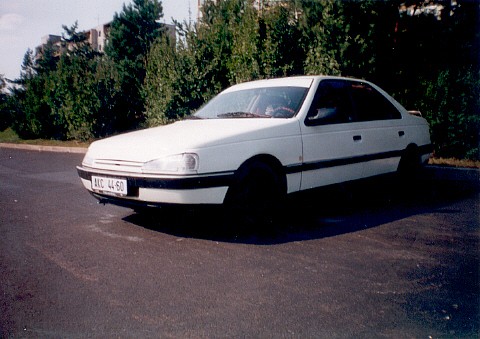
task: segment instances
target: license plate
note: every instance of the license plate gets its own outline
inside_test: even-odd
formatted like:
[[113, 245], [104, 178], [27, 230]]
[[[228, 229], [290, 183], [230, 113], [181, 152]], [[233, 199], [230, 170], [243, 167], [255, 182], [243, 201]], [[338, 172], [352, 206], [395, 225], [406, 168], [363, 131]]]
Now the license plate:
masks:
[[92, 176], [91, 181], [93, 190], [109, 193], [121, 195], [127, 195], [127, 180], [123, 179], [103, 177], [96, 176]]

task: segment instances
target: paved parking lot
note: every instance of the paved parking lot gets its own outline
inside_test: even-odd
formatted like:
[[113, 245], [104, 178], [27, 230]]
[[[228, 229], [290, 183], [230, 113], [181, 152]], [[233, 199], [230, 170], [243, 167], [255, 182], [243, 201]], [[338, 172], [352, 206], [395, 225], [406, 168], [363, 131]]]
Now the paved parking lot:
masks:
[[139, 215], [127, 209], [99, 205], [82, 187], [74, 169], [83, 155], [8, 149], [0, 148], [0, 330], [2, 337], [56, 338], [61, 337], [299, 337], [346, 338], [373, 337], [403, 338], [479, 337], [479, 223], [478, 185], [428, 175], [418, 185], [407, 188], [399, 186], [390, 178], [325, 189], [295, 197], [290, 201], [282, 222], [267, 229], [239, 229], [219, 220], [216, 210], [188, 211]]

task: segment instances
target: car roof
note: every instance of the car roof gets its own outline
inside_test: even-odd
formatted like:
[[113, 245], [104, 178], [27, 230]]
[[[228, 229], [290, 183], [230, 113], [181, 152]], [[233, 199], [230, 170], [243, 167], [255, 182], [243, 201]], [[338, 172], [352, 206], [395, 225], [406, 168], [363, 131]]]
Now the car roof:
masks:
[[230, 87], [223, 91], [223, 93], [227, 93], [233, 91], [248, 89], [260, 88], [269, 87], [282, 87], [286, 86], [291, 87], [302, 87], [309, 88], [315, 80], [330, 79], [339, 79], [353, 81], [360, 81], [368, 83], [369, 82], [364, 80], [358, 79], [335, 76], [315, 75], [310, 76], [306, 75], [304, 76], [297, 76], [277, 78], [265, 79], [246, 82], [234, 85]]

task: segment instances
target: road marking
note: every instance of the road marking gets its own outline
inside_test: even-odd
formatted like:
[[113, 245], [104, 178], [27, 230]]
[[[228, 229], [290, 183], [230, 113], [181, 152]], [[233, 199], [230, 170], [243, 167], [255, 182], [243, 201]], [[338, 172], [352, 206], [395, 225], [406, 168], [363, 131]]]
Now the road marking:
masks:
[[[92, 225], [88, 225], [87, 228], [88, 229], [95, 232], [107, 237], [114, 239], [123, 239], [129, 241], [136, 242], [140, 242], [144, 240], [144, 239], [134, 236], [125, 236], [109, 232], [104, 230], [98, 226], [94, 224]], [[106, 224], [106, 222], [100, 221], [104, 224]]]
[[99, 280], [98, 276], [87, 272], [87, 269], [82, 268], [78, 267], [73, 263], [69, 261], [62, 257], [61, 253], [56, 253], [36, 245], [30, 242], [29, 241], [26, 245], [34, 249], [46, 258], [53, 263], [71, 274], [77, 278], [81, 280], [90, 281], [97, 281]]

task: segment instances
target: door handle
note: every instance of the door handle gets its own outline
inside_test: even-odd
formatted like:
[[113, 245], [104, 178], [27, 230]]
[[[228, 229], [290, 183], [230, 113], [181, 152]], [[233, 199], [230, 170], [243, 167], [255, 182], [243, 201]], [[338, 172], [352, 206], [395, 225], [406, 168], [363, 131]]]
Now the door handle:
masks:
[[361, 135], [357, 135], [353, 136], [353, 141], [357, 142], [360, 141], [361, 141], [362, 138]]
[[405, 132], [403, 131], [399, 131], [398, 133], [399, 137], [403, 137], [405, 134]]

